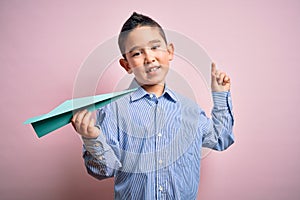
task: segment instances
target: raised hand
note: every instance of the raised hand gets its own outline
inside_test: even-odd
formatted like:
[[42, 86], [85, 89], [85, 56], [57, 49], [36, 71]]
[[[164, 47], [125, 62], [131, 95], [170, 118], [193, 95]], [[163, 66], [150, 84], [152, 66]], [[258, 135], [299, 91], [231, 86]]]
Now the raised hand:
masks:
[[230, 77], [224, 72], [217, 70], [216, 67], [215, 63], [212, 63], [211, 70], [211, 88], [213, 92], [220, 92], [229, 91], [230, 89], [231, 82], [230, 81]]

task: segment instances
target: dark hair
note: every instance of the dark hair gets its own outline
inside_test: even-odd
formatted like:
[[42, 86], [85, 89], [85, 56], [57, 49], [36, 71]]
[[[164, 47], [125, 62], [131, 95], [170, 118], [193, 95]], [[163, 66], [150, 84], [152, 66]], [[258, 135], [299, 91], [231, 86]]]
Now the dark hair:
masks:
[[149, 17], [144, 15], [133, 12], [133, 14], [127, 20], [123, 25], [118, 39], [118, 43], [121, 53], [126, 60], [125, 53], [126, 55], [125, 48], [125, 40], [126, 40], [129, 33], [134, 29], [138, 27], [146, 26], [153, 27], [157, 27], [159, 31], [165, 42], [166, 44], [167, 42], [166, 37], [164, 32], [161, 26], [155, 21]]

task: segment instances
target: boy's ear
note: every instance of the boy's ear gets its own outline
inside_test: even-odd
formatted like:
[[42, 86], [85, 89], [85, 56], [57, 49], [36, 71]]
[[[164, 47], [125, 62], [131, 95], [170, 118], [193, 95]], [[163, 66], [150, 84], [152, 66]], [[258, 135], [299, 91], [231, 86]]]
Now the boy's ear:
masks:
[[172, 43], [168, 44], [167, 49], [167, 50], [169, 54], [169, 61], [173, 60], [174, 54], [174, 46]]
[[123, 58], [122, 57], [119, 61], [120, 65], [126, 70], [129, 75], [130, 73], [131, 75], [132, 71], [127, 60]]

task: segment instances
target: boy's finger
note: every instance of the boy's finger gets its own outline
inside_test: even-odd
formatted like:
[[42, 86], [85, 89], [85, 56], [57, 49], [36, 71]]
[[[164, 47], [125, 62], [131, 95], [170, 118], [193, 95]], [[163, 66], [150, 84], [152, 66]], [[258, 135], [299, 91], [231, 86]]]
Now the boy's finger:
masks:
[[211, 67], [211, 71], [212, 75], [215, 75], [216, 73], [216, 66], [214, 62], [212, 62]]
[[78, 119], [78, 115], [79, 115], [81, 111], [77, 111], [73, 116], [71, 120], [72, 124], [76, 130], [76, 120], [78, 123], [77, 117]]
[[73, 116], [71, 121], [72, 123], [72, 125], [76, 131], [79, 131], [80, 127], [80, 122], [81, 124], [79, 116], [82, 115], [83, 111], [77, 111]]
[[78, 112], [76, 112], [73, 116], [71, 120], [72, 123], [75, 123], [76, 117], [77, 119]]
[[74, 129], [77, 130], [75, 123], [76, 117], [77, 117], [77, 113], [75, 113], [72, 118], [71, 121], [71, 123]]
[[84, 114], [81, 124], [81, 127], [84, 132], [86, 131], [88, 126], [89, 126], [90, 120], [91, 112], [87, 112], [89, 111], [85, 112], [85, 116]]
[[76, 120], [75, 119], [77, 118], [80, 113], [81, 111], [82, 113], [82, 110], [78, 110], [74, 112], [73, 115], [72, 119]]
[[229, 83], [230, 81], [230, 80], [229, 76], [225, 76], [224, 78], [224, 82]]
[[223, 81], [222, 85], [225, 86], [225, 85], [230, 84], [230, 80], [229, 76], [226, 75], [223, 80]]
[[92, 118], [89, 122], [88, 128], [87, 129], [88, 133], [91, 133], [95, 127], [95, 120]]
[[222, 84], [224, 80], [226, 74], [222, 73], [219, 75], [218, 82], [220, 84]]
[[86, 110], [82, 110], [81, 112], [80, 110], [75, 120], [76, 125], [77, 124], [81, 124], [82, 120], [84, 116], [87, 111]]

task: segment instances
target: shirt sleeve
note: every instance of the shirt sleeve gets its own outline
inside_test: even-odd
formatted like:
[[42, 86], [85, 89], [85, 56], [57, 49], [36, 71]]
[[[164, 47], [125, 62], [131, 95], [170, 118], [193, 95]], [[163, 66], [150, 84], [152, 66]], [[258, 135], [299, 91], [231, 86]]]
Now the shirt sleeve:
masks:
[[206, 121], [202, 141], [202, 146], [205, 147], [220, 151], [226, 150], [230, 145], [234, 143], [233, 127], [234, 121], [232, 107], [231, 92], [213, 92], [212, 94], [214, 106], [213, 106], [211, 119], [207, 118]]
[[[84, 143], [83, 148], [83, 156], [88, 173], [98, 179], [102, 179], [114, 176], [116, 169], [118, 169], [122, 166], [116, 154], [115, 150], [112, 146], [108, 144], [106, 136], [102, 130], [102, 124], [108, 122], [110, 116], [103, 110], [97, 110], [97, 118], [96, 125], [100, 130], [100, 135], [95, 139], [91, 139], [82, 137], [83, 143]], [[112, 134], [114, 133], [109, 133]]]

